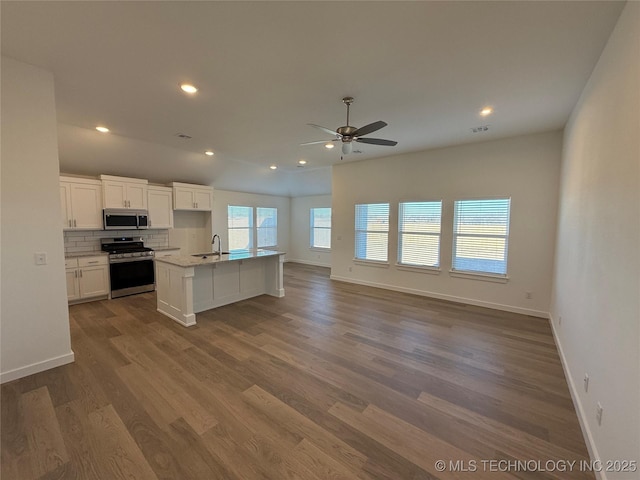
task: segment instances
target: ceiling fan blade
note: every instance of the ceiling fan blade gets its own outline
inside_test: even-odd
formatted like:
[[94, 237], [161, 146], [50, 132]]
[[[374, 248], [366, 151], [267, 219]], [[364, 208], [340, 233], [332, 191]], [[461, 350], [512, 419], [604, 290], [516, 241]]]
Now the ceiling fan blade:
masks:
[[326, 133], [333, 136], [341, 136], [334, 130], [332, 130], [325, 127], [320, 126], [315, 124], [310, 124], [310, 123], [306, 125], [308, 125], [316, 128], [321, 130]]
[[318, 144], [326, 144], [334, 141], [338, 141], [338, 139], [333, 139], [335, 140], [329, 140], [315, 141], [303, 143], [300, 144], [300, 146], [304, 146]]
[[397, 145], [398, 142], [390, 140], [371, 138], [357, 138], [356, 141], [361, 143], [378, 145], [387, 146], [393, 146]]
[[364, 126], [356, 130], [352, 135], [357, 137], [366, 135], [374, 132], [388, 125], [383, 121], [378, 121]]

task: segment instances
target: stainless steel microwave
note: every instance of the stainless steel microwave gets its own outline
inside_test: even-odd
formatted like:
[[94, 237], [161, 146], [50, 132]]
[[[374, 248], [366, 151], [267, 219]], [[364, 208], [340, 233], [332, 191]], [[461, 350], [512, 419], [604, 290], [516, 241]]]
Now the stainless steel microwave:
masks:
[[147, 229], [149, 224], [148, 214], [148, 210], [116, 209], [103, 209], [103, 222], [105, 230], [128, 230]]

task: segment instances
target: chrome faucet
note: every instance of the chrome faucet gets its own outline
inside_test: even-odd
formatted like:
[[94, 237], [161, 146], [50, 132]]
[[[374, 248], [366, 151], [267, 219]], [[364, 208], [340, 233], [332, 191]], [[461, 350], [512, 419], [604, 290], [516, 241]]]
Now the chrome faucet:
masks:
[[218, 234], [214, 234], [213, 238], [212, 239], [212, 249], [215, 245], [215, 240], [217, 237], [218, 241], [218, 248], [217, 255], [221, 256], [220, 255], [222, 254], [221, 249], [221, 238]]

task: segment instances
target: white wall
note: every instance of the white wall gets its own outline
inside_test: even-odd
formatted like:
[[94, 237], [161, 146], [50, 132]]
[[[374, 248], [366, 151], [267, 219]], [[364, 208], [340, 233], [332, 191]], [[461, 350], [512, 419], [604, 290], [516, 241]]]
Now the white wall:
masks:
[[[556, 223], [558, 183], [562, 135], [560, 131], [537, 134], [402, 155], [374, 160], [341, 164], [333, 167], [333, 187], [332, 278], [506, 310], [546, 317], [549, 309]], [[453, 202], [457, 199], [491, 197], [512, 197], [508, 263], [508, 283], [500, 283], [451, 277]], [[397, 216], [398, 201], [443, 200], [441, 251], [441, 273], [437, 275], [404, 271], [396, 269], [397, 247]], [[354, 264], [354, 207], [356, 203], [391, 202], [389, 248], [390, 267], [384, 268]], [[532, 299], [526, 299], [524, 292], [532, 292]]]
[[288, 260], [306, 264], [331, 267], [331, 252], [320, 249], [312, 249], [310, 246], [310, 208], [331, 207], [331, 195], [322, 195], [318, 196], [313, 196], [295, 197], [291, 199], [291, 253]]
[[278, 209], [278, 215], [277, 220], [278, 250], [286, 253], [285, 260], [290, 256], [290, 245], [289, 241], [290, 233], [290, 198], [288, 197], [219, 190], [215, 189], [214, 194], [213, 225], [212, 232], [221, 236], [222, 246], [222, 250], [228, 250], [228, 224], [227, 209], [228, 205], [255, 207], [274, 207]]
[[[5, 382], [73, 361], [66, 294], [63, 242], [60, 219], [59, 170], [53, 76], [49, 72], [2, 56], [1, 129], [2, 140], [1, 149], [1, 218], [2, 222], [1, 241], [1, 351], [0, 355], [1, 381]], [[47, 252], [47, 264], [35, 266], [34, 259], [35, 252]]]
[[169, 230], [169, 245], [180, 248], [182, 254], [187, 254], [207, 252], [211, 250], [212, 228], [212, 212], [177, 211], [177, 209], [174, 213], [174, 227]]
[[[578, 411], [593, 457], [604, 460], [623, 459], [640, 461], [640, 124], [640, 2], [628, 2], [576, 107], [565, 130], [552, 313], [552, 321]], [[618, 479], [637, 479], [640, 473], [609, 473], [601, 478]], [[604, 407], [602, 425], [596, 422], [597, 401]], [[583, 379], [586, 372], [590, 378], [588, 394], [583, 389]]]

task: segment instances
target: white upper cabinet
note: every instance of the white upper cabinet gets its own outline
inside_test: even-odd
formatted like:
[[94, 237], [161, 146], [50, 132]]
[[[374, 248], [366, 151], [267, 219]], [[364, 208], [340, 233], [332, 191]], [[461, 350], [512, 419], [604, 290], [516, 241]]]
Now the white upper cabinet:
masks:
[[211, 211], [213, 207], [213, 188], [208, 186], [173, 182], [171, 185], [173, 189], [173, 206], [174, 210], [188, 210]]
[[168, 187], [154, 186], [148, 186], [147, 194], [148, 196], [148, 210], [149, 214], [150, 228], [159, 228], [157, 229], [173, 228], [173, 220], [172, 189]]
[[102, 198], [102, 186], [100, 181], [88, 179], [60, 176], [60, 185], [61, 213], [62, 215], [61, 222], [64, 229], [103, 229], [102, 212], [103, 207]]
[[104, 208], [115, 208], [148, 209], [147, 197], [148, 180], [106, 175], [101, 175], [104, 204]]

